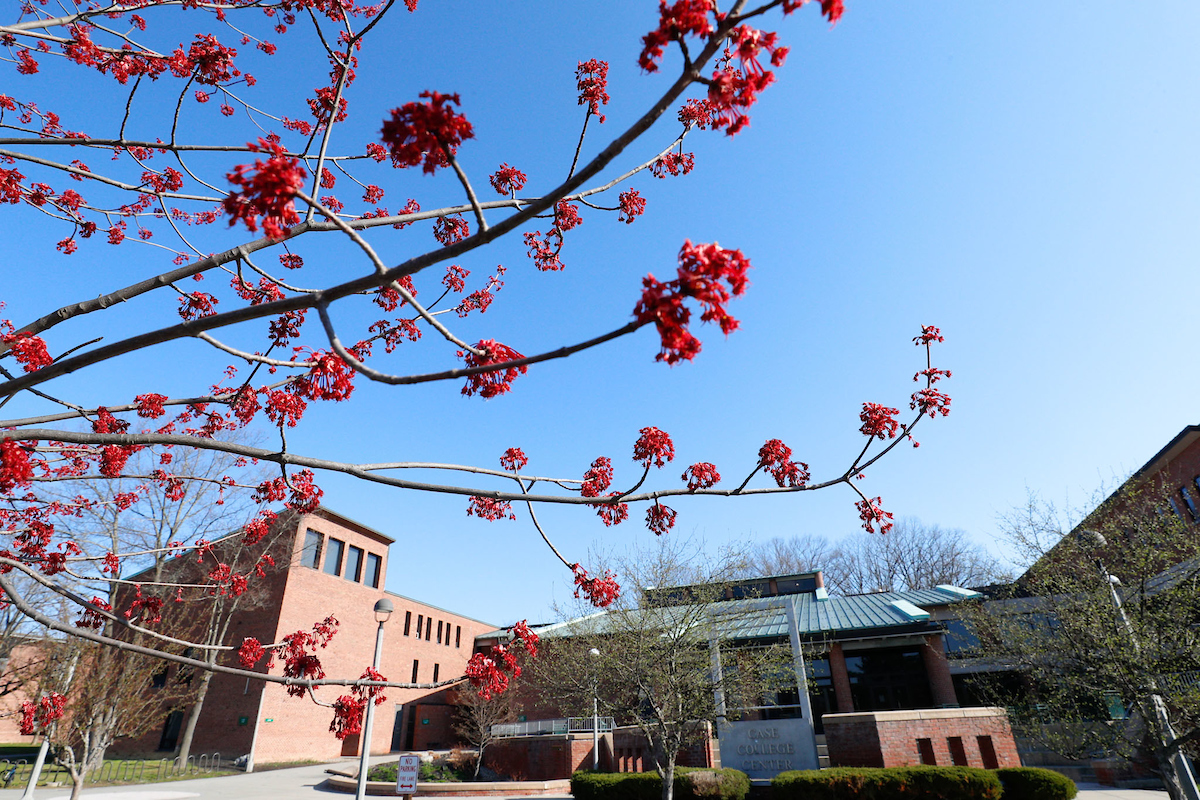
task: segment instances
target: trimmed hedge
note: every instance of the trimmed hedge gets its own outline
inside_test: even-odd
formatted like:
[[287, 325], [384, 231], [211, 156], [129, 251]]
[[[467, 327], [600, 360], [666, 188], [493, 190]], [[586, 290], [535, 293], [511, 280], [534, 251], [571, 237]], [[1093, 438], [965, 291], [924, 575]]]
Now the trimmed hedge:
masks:
[[1000, 800], [1004, 788], [995, 772], [979, 768], [922, 766], [918, 767], [875, 768], [837, 768], [821, 770], [780, 772], [772, 781], [771, 797], [777, 800], [930, 800]]
[[1044, 768], [1020, 767], [999, 769], [995, 771], [1003, 786], [1003, 800], [1073, 800], [1078, 793], [1074, 781], [1061, 774]]
[[[580, 771], [573, 774], [571, 780], [571, 793], [576, 800], [660, 800], [662, 791], [662, 781], [657, 773], [595, 773], [588, 771]], [[750, 782], [746, 774], [734, 769], [709, 769], [677, 767], [674, 782], [674, 797], [680, 800], [745, 800], [749, 792]]]

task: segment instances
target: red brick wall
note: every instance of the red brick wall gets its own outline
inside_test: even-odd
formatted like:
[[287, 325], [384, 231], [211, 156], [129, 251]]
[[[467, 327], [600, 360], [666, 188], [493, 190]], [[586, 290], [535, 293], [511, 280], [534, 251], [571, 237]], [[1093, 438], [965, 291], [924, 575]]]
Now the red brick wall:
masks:
[[[592, 738], [590, 734], [518, 737], [501, 740], [489, 746], [485, 752], [484, 765], [514, 780], [550, 780], [568, 778], [575, 770], [590, 769], [592, 765]], [[602, 769], [607, 767], [607, 746], [602, 742]]]
[[[435, 663], [440, 681], [462, 675], [476, 635], [494, 630], [495, 626], [299, 564], [307, 528], [325, 535], [322, 564], [330, 536], [346, 543], [343, 564], [351, 544], [383, 558], [380, 586], [385, 586], [389, 538], [321, 508], [313, 514], [282, 518], [287, 525], [275, 556], [279, 569], [259, 583], [267, 597], [261, 606], [236, 614], [229, 639], [235, 646], [248, 636], [267, 644], [298, 630], [311, 630], [313, 624], [332, 614], [341, 624], [328, 649], [318, 652], [329, 677], [357, 677], [372, 663], [377, 627], [372, 608], [377, 600], [387, 596], [395, 609], [385, 626], [380, 672], [394, 681], [411, 681], [413, 660], [419, 661], [417, 682], [432, 683]], [[328, 731], [333, 712], [306, 699], [289, 697], [282, 685], [216, 674], [209, 691], [192, 752], [217, 752], [232, 758], [249, 752], [257, 730], [254, 761], [259, 764], [301, 760], [334, 760], [343, 753], [343, 744]], [[375, 708], [371, 753], [389, 753], [397, 714], [404, 704], [424, 703], [418, 708], [431, 725], [416, 725], [414, 746], [452, 743], [451, 710], [442, 694], [429, 689], [387, 689], [385, 702]], [[162, 726], [138, 741], [119, 743], [119, 752], [149, 752], [158, 746]], [[331, 686], [317, 689], [316, 696], [328, 704], [347, 690]], [[429, 618], [433, 619], [430, 639], [423, 637]], [[406, 612], [411, 614], [408, 637], [404, 635]], [[443, 622], [442, 643], [437, 638], [438, 622]], [[416, 629], [418, 616], [423, 624], [419, 640]], [[238, 725], [239, 717], [248, 717], [247, 725]], [[454, 634], [461, 627], [457, 647]]]
[[836, 703], [839, 712], [846, 713], [854, 711], [854, 707], [844, 653], [841, 643], [835, 642], [830, 646], [829, 659], [832, 679], [834, 686]]
[[939, 633], [925, 637], [925, 644], [921, 647], [922, 657], [933, 700], [934, 706], [954, 706], [958, 703], [947, 659], [944, 650], [943, 636]]
[[948, 738], [961, 737], [968, 766], [985, 767], [977, 737], [990, 736], [999, 767], [1020, 766], [1020, 761], [1004, 708], [962, 708], [835, 714], [824, 715], [826, 742], [832, 766], [892, 767], [922, 764], [917, 740], [929, 739], [937, 765], [953, 765]]

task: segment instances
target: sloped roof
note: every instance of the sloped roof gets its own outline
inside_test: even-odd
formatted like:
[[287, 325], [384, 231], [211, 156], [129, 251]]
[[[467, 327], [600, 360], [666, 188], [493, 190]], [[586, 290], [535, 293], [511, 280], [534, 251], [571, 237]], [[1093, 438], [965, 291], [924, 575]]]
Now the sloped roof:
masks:
[[[789, 635], [786, 606], [790, 603], [795, 610], [799, 633], [802, 638], [832, 636], [857, 631], [876, 631], [889, 628], [908, 628], [929, 618], [925, 613], [929, 608], [944, 606], [970, 598], [974, 593], [938, 588], [916, 591], [890, 592], [819, 599], [813, 593], [724, 601], [708, 604], [708, 610], [720, 638], [736, 640], [771, 639], [785, 638]], [[544, 637], [569, 637], [588, 629], [603, 632], [610, 613], [600, 612], [544, 628], [537, 632]], [[636, 613], [654, 613], [657, 625], [669, 621], [673, 611], [682, 619], [687, 616], [685, 607], [659, 607]], [[911, 604], [919, 614], [906, 613], [904, 604]]]

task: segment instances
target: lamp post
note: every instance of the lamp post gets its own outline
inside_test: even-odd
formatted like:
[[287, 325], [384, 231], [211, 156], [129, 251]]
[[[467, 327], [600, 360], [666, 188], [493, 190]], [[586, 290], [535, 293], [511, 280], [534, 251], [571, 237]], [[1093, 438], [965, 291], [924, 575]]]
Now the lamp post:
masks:
[[[598, 705], [598, 663], [594, 666], [593, 674], [593, 771], [599, 771], [599, 728]], [[591, 648], [588, 652], [593, 659], [598, 659], [601, 654], [597, 648]]]
[[[361, 751], [357, 783], [356, 800], [364, 800], [366, 793], [366, 787], [372, 731], [374, 702], [368, 693], [365, 711], [365, 717], [361, 737]], [[381, 660], [383, 637], [383, 626], [394, 610], [393, 602], [383, 597], [374, 604], [374, 615], [378, 624], [372, 668], [377, 671]]]
[[[1135, 653], [1140, 653], [1141, 647], [1134, 630], [1124, 610], [1122, 601], [1117, 588], [1120, 584], [1119, 577], [1109, 574], [1098, 554], [1107, 543], [1103, 535], [1096, 531], [1082, 529], [1078, 535], [1079, 541], [1093, 552], [1096, 564], [1109, 590], [1112, 603], [1117, 613], [1119, 622]], [[1175, 741], [1176, 736], [1170, 721], [1165, 701], [1159, 692], [1156, 678], [1150, 674], [1148, 681], [1151, 692], [1150, 699], [1158, 722], [1163, 732], [1163, 745], [1170, 745]], [[1190, 764], [1182, 749], [1177, 749], [1172, 759], [1177, 777], [1185, 796], [1191, 800], [1200, 800], [1200, 793]]]

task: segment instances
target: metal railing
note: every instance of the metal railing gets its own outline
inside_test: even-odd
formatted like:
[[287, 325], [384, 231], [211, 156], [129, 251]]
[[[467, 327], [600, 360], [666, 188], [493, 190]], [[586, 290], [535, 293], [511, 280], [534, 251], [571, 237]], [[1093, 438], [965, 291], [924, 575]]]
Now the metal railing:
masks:
[[[505, 738], [542, 735], [561, 735], [578, 732], [593, 732], [593, 716], [528, 721], [493, 725], [491, 729], [492, 735], [498, 738]], [[598, 731], [602, 733], [612, 732], [614, 726], [614, 719], [610, 717], [598, 717]]]
[[[178, 758], [153, 760], [105, 760], [99, 769], [92, 772], [87, 779], [89, 783], [132, 783], [153, 782], [183, 775], [208, 773], [233, 768], [232, 762], [223, 760], [220, 752], [189, 757], [182, 765]], [[32, 770], [30, 762], [24, 758], [13, 760], [4, 757], [0, 762], [0, 788], [11, 788], [22, 787], [28, 783]], [[70, 782], [69, 773], [63, 768], [52, 763], [46, 763], [39, 777], [39, 784]]]

